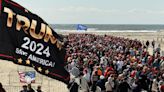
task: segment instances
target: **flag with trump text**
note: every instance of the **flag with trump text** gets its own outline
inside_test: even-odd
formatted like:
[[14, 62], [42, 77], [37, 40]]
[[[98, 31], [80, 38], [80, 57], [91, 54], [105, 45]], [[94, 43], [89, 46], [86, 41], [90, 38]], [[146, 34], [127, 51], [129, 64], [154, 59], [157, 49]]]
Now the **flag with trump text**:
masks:
[[37, 15], [32, 13], [28, 10], [20, 5], [10, 0], [0, 0], [0, 11], [1, 9], [0, 16], [0, 57], [1, 59], [10, 60], [17, 64], [32, 67], [38, 72], [49, 77], [56, 79], [63, 82], [67, 84], [69, 82], [70, 76], [68, 72], [64, 69], [64, 61], [65, 53], [64, 44], [62, 40], [62, 37], [55, 32], [46, 22]]

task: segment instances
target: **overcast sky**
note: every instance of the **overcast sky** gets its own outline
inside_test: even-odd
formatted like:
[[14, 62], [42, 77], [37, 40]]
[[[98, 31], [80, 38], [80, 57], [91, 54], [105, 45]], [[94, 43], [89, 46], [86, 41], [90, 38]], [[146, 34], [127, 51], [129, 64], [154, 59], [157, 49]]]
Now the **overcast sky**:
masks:
[[25, 7], [32, 12], [37, 14], [47, 22], [52, 24], [80, 24], [78, 23], [87, 24], [164, 24], [164, 0], [13, 0]]

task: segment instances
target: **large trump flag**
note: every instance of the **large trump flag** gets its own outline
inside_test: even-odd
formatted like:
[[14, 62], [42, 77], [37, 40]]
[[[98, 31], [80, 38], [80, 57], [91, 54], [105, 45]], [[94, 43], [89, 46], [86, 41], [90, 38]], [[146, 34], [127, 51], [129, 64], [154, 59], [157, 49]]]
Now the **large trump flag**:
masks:
[[68, 72], [64, 69], [64, 65], [65, 49], [63, 48], [63, 44], [62, 39], [47, 23], [38, 16], [32, 13], [31, 12], [20, 5], [10, 0], [0, 0], [0, 10], [1, 8], [0, 17], [0, 58], [3, 59], [7, 60], [11, 60], [15, 63], [21, 65], [29, 66], [32, 67], [38, 72], [49, 77], [59, 80], [65, 83], [69, 83], [70, 76]]

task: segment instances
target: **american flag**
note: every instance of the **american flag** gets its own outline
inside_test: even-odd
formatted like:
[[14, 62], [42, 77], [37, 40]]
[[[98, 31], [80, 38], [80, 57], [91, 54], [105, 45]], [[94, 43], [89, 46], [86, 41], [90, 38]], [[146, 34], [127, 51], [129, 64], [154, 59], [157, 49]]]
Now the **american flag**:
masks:
[[35, 83], [35, 71], [30, 71], [22, 72], [18, 71], [19, 76], [21, 84], [22, 83]]

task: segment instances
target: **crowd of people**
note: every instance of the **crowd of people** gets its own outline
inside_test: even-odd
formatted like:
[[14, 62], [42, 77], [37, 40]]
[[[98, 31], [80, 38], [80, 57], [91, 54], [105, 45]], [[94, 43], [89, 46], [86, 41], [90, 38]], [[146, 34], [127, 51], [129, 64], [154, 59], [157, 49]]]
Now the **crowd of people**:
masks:
[[[144, 43], [136, 39], [134, 40], [126, 38], [120, 37], [116, 37], [108, 35], [81, 34], [70, 34], [65, 36], [66, 56], [65, 60], [67, 64], [66, 65], [66, 69], [71, 73], [71, 79], [68, 88], [70, 92], [164, 92], [164, 56], [161, 55], [160, 50], [160, 45], [156, 46], [155, 40], [150, 43], [148, 40]], [[22, 86], [23, 89], [19, 92], [35, 92], [30, 84]], [[150, 54], [148, 48], [150, 48], [150, 44], [153, 49], [153, 54]], [[0, 92], [6, 92], [1, 84], [0, 85]], [[37, 86], [37, 92], [42, 92], [41, 86]]]
[[66, 69], [70, 72], [71, 76], [71, 80], [69, 86], [68, 84], [68, 89], [72, 92], [143, 92], [164, 92], [164, 56], [161, 55], [160, 50], [160, 44], [159, 46], [155, 46], [155, 41], [152, 41], [153, 53], [153, 55], [150, 54], [148, 50], [149, 46], [150, 46], [150, 42], [148, 41], [144, 44], [137, 40], [132, 40], [127, 38], [119, 37], [115, 37], [108, 35], [81, 34], [71, 34], [67, 35], [65, 40], [66, 44], [66, 58], [67, 64]]

